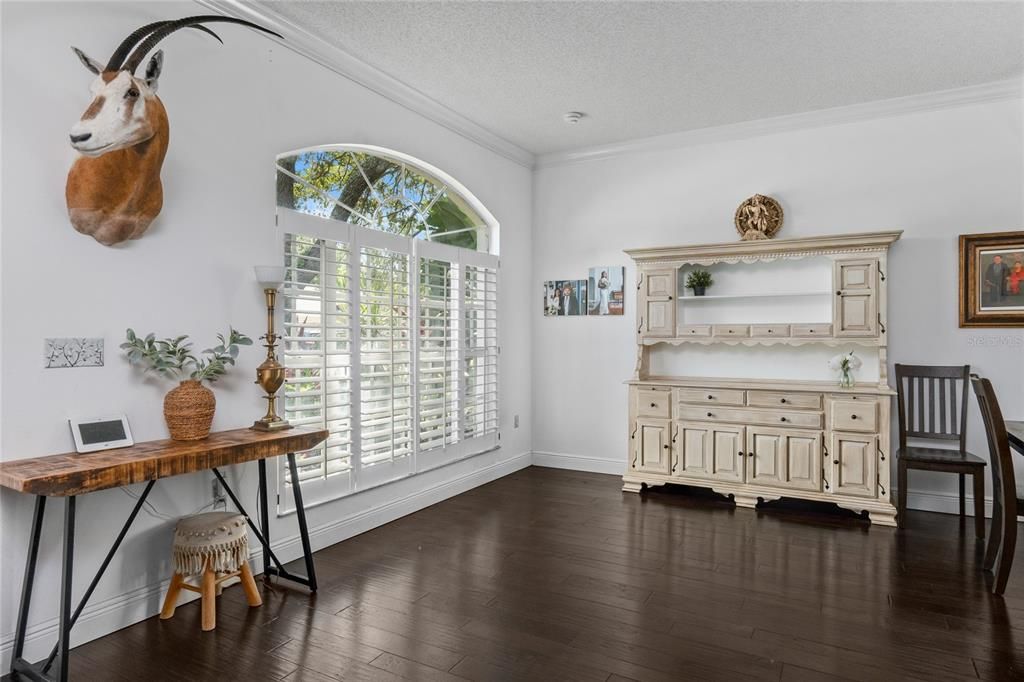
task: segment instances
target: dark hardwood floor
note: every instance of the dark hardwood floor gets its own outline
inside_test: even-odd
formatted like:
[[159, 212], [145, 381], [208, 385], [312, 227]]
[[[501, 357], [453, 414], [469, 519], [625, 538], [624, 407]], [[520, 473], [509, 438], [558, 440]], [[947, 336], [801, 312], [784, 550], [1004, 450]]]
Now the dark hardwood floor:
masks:
[[656, 490], [642, 496], [622, 493], [618, 477], [532, 467], [317, 553], [319, 594], [262, 586], [264, 606], [248, 609], [239, 585], [226, 589], [218, 602], [218, 629], [201, 633], [198, 602], [183, 606], [169, 622], [153, 618], [73, 650], [72, 679], [83, 680], [446, 680], [784, 680], [1024, 680], [1024, 561], [1019, 560], [1003, 600], [988, 593], [970, 519], [911, 511], [905, 532], [872, 526], [852, 515], [774, 504], [769, 511], [734, 510], [731, 504], [702, 495]]

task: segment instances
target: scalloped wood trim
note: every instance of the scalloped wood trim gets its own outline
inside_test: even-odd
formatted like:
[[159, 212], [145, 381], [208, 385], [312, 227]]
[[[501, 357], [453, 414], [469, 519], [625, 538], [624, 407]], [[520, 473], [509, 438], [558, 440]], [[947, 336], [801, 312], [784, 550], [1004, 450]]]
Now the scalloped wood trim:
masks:
[[830, 337], [814, 338], [777, 337], [771, 338], [763, 337], [730, 338], [724, 337], [674, 337], [670, 338], [645, 338], [640, 342], [645, 346], [664, 344], [677, 346], [683, 344], [745, 346], [763, 346], [780, 345], [799, 346], [814, 344], [834, 347], [839, 346], [855, 345], [865, 347], [885, 347], [885, 342], [880, 339], [871, 337], [859, 338], [855, 337], [841, 338]]
[[632, 379], [624, 382], [629, 385], [669, 387], [720, 388], [743, 390], [763, 390], [789, 392], [795, 391], [804, 392], [815, 392], [838, 395], [855, 395], [860, 394], [883, 395], [895, 395], [895, 390], [888, 386], [881, 386], [876, 383], [857, 383], [854, 387], [846, 389], [839, 387], [835, 381], [816, 381], [785, 379], [768, 379], [693, 377], [652, 376], [644, 379]]
[[843, 253], [857, 253], [873, 251], [886, 251], [902, 234], [902, 230], [860, 233], [788, 239], [722, 243], [630, 249], [624, 251], [639, 264], [666, 263], [711, 265], [719, 262], [738, 263]]
[[681, 476], [670, 477], [666, 475], [648, 474], [639, 474], [631, 471], [623, 476], [624, 490], [635, 492], [643, 484], [650, 486], [672, 483], [709, 488], [722, 495], [732, 495], [739, 506], [752, 507], [759, 498], [766, 500], [775, 500], [781, 498], [799, 499], [828, 502], [859, 513], [867, 510], [871, 522], [884, 526], [895, 526], [896, 508], [888, 499], [861, 498], [836, 494], [761, 486], [749, 484], [732, 484], [715, 480]]

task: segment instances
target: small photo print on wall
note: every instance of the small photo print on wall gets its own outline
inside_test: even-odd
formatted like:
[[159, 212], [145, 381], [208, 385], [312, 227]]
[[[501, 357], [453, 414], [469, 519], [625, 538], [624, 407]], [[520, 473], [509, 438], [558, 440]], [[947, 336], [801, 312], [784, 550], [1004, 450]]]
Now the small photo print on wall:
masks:
[[552, 316], [587, 315], [587, 280], [555, 280], [544, 282], [544, 316]]
[[104, 343], [102, 338], [45, 338], [44, 355], [45, 368], [99, 367], [104, 365]]
[[624, 274], [625, 268], [620, 266], [598, 266], [590, 269], [588, 283], [588, 311], [590, 315], [624, 315]]

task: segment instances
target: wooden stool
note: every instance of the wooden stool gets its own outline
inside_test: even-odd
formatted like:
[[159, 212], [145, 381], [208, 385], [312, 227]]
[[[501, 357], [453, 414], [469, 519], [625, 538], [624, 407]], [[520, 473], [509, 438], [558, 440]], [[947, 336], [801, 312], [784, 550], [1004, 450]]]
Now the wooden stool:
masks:
[[[160, 615], [160, 619], [170, 619], [174, 614], [181, 589], [200, 593], [202, 602], [202, 631], [214, 630], [216, 623], [216, 599], [221, 582], [239, 576], [249, 605], [254, 608], [263, 604], [248, 563], [248, 537], [246, 520], [243, 515], [231, 512], [211, 512], [182, 518], [176, 526], [173, 549], [174, 572]], [[201, 576], [200, 586], [189, 584], [185, 579], [190, 576]]]

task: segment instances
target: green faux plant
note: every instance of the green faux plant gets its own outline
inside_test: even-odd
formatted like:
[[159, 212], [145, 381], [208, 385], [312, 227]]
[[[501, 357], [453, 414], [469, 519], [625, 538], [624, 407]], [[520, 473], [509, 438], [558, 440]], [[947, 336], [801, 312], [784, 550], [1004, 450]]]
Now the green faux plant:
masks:
[[126, 341], [120, 345], [132, 366], [144, 366], [147, 371], [154, 371], [168, 378], [181, 379], [186, 376], [191, 380], [213, 382], [226, 373], [229, 366], [234, 365], [240, 346], [252, 344], [252, 339], [230, 327], [227, 337], [218, 333], [219, 345], [202, 351], [201, 355], [207, 357], [196, 357], [186, 335], [158, 340], [152, 332], [141, 339], [130, 327], [126, 333]]
[[688, 274], [686, 281], [685, 286], [692, 289], [709, 287], [714, 283], [710, 272], [706, 270], [696, 270]]

